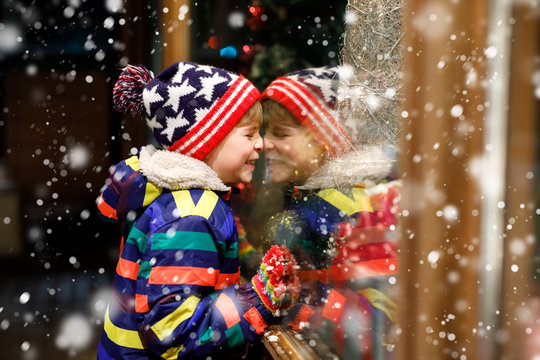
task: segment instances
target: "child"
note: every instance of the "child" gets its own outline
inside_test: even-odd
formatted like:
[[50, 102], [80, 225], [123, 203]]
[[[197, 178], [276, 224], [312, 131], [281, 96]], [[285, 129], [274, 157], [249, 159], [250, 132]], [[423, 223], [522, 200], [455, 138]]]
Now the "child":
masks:
[[230, 184], [250, 182], [254, 168], [253, 164], [262, 149], [262, 140], [258, 133], [261, 120], [261, 107], [258, 101], [259, 93], [247, 79], [222, 69], [188, 62], [177, 62], [156, 77], [143, 66], [126, 66], [113, 90], [114, 108], [134, 116], [143, 115], [162, 149], [158, 150], [151, 146], [142, 147], [138, 155], [120, 163], [114, 168], [98, 203], [101, 215], [110, 220], [127, 220], [110, 303], [105, 316], [104, 327], [98, 350], [98, 359], [146, 359], [160, 357], [168, 359], [216, 354], [255, 339], [280, 311], [293, 304], [298, 294], [293, 258], [285, 247], [273, 247], [265, 256], [259, 270], [250, 283], [239, 285], [238, 245], [237, 228], [227, 200], [231, 192]]
[[296, 330], [315, 329], [338, 354], [346, 358], [367, 358], [381, 350], [382, 344], [372, 347], [372, 334], [381, 335], [380, 323], [386, 318], [393, 319], [393, 303], [380, 289], [379, 283], [397, 272], [397, 258], [395, 234], [397, 203], [399, 196], [399, 182], [386, 182], [393, 164], [380, 146], [359, 146], [355, 144], [353, 131], [336, 108], [338, 77], [337, 67], [322, 67], [303, 70], [288, 74], [273, 81], [261, 95], [266, 128], [264, 139], [270, 182], [290, 182], [286, 210], [270, 218], [266, 228], [263, 242], [267, 244], [286, 244], [294, 254], [300, 266], [298, 273], [302, 289], [299, 301], [290, 312], [291, 327]]
[[269, 180], [273, 183], [290, 183], [303, 184], [308, 178], [315, 171], [327, 161], [326, 147], [321, 144], [315, 137], [312, 131], [307, 128], [302, 126], [289, 111], [277, 102], [272, 100], [267, 100], [263, 102], [263, 113], [266, 119], [267, 128], [265, 134], [265, 155], [267, 163]]

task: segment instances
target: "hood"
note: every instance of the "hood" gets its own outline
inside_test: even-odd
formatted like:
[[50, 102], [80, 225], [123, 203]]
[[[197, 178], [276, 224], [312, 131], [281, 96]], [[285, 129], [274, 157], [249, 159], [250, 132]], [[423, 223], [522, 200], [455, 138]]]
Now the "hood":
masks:
[[223, 184], [215, 172], [203, 162], [184, 155], [163, 150], [158, 150], [151, 144], [140, 149], [139, 154], [121, 162], [112, 168], [109, 176], [97, 202], [100, 217], [106, 220], [134, 220], [137, 214], [150, 204], [165, 191], [169, 191], [196, 188], [218, 191], [228, 191], [230, 188]]
[[348, 188], [362, 183], [368, 187], [379, 183], [391, 174], [395, 161], [380, 147], [374, 146], [372, 147], [366, 147], [360, 150], [355, 150], [340, 157], [329, 161], [314, 172], [307, 180], [304, 185], [298, 188], [309, 190], [335, 188]]

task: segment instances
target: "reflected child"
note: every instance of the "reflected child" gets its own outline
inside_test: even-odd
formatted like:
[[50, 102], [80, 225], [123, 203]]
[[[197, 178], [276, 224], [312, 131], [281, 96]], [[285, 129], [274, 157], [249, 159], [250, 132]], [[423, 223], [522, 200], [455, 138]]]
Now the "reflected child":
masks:
[[296, 330], [317, 330], [341, 357], [352, 358], [364, 357], [381, 350], [382, 342], [376, 350], [372, 344], [373, 337], [382, 335], [380, 324], [393, 320], [394, 303], [381, 290], [381, 283], [397, 272], [397, 256], [395, 234], [397, 205], [399, 200], [399, 181], [389, 181], [393, 163], [381, 146], [360, 146], [355, 143], [354, 130], [337, 108], [339, 75], [337, 66], [301, 70], [274, 80], [261, 95], [265, 128], [264, 141], [269, 180], [276, 183], [289, 183], [285, 210], [270, 218], [265, 230], [263, 242], [267, 247], [273, 244], [286, 244], [294, 254], [300, 266], [301, 294], [297, 305], [289, 313], [290, 326]]
[[265, 141], [265, 157], [267, 162], [268, 178], [272, 183], [290, 183], [303, 184], [311, 175], [315, 171], [327, 161], [326, 149], [317, 141], [312, 131], [299, 123], [289, 111], [277, 102], [272, 100], [265, 100], [263, 103], [263, 112], [266, 126], [264, 139]]

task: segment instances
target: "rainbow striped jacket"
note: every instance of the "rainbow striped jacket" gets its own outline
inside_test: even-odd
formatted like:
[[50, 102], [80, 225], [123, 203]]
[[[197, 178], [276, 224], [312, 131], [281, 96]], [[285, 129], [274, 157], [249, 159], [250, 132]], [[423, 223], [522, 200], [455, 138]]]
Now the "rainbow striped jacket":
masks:
[[[98, 202], [99, 213], [106, 220], [126, 220], [126, 234], [122, 240], [121, 253], [117, 264], [111, 299], [104, 320], [104, 327], [98, 349], [98, 359], [138, 359], [159, 358], [172, 359], [205, 355], [232, 348], [253, 340], [262, 332], [272, 318], [272, 314], [265, 308], [249, 284], [239, 285], [238, 234], [233, 214], [227, 200], [229, 192], [219, 179], [209, 179], [213, 176], [204, 163], [182, 155], [143, 148], [139, 154], [118, 164], [112, 171]], [[189, 168], [193, 179], [200, 175], [199, 187], [181, 189], [183, 175], [173, 176], [175, 172], [184, 172]]]
[[311, 191], [292, 189], [287, 210], [273, 218], [266, 229], [277, 241], [284, 242], [297, 258], [299, 266], [298, 274], [302, 289], [298, 302], [291, 308], [285, 320], [294, 331], [317, 330], [320, 338], [339, 356], [348, 359], [361, 359], [382, 358], [385, 330], [395, 319], [396, 304], [391, 297], [392, 293], [386, 285], [390, 276], [396, 276], [398, 269], [397, 244], [397, 214], [401, 190], [401, 180], [394, 180], [369, 187], [353, 186], [347, 189], [320, 189]]

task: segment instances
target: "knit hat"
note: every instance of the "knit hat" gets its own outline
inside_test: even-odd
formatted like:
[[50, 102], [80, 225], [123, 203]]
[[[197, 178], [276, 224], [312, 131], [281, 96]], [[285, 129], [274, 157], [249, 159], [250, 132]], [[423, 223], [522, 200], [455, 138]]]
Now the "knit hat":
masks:
[[338, 67], [328, 67], [311, 68], [293, 72], [278, 78], [271, 83], [261, 95], [261, 100], [268, 99], [274, 100], [284, 107], [299, 121], [301, 125], [311, 130], [319, 143], [327, 148], [331, 157], [336, 157], [352, 150], [350, 138], [340, 124], [341, 119], [336, 107], [337, 103], [337, 94], [339, 82]]
[[128, 65], [120, 75], [113, 91], [113, 104], [115, 109], [133, 116], [144, 116], [158, 143], [167, 150], [180, 153], [199, 160], [204, 159], [232, 129], [258, 99], [260, 94], [253, 84], [244, 77], [219, 68], [188, 62], [177, 62], [167, 68], [155, 78], [152, 72], [142, 66]]

